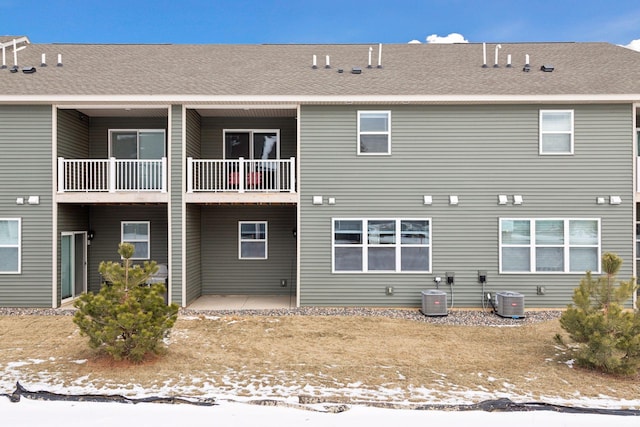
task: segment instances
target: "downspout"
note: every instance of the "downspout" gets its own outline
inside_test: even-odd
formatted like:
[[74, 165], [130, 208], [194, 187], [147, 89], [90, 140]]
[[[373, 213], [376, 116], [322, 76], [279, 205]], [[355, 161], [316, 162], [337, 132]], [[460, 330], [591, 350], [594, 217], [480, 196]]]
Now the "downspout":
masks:
[[52, 274], [52, 308], [57, 308], [58, 306], [57, 280], [58, 270], [57, 258], [58, 252], [58, 226], [57, 222], [58, 218], [57, 187], [57, 106], [52, 104], [52, 118], [51, 122], [52, 136], [52, 152], [51, 156], [52, 166], [52, 180], [51, 178], [52, 191], [52, 266], [51, 270]]
[[297, 106], [296, 118], [297, 148], [297, 154], [296, 152], [297, 159], [295, 164], [297, 177], [296, 181], [297, 187], [296, 216], [296, 275], [296, 307], [300, 307], [300, 270], [301, 262], [300, 251], [301, 221], [301, 212], [300, 214], [301, 206], [300, 200], [301, 188], [301, 177], [300, 170], [301, 158], [300, 160], [301, 152], [301, 106], [299, 103]]
[[[185, 198], [186, 190], [186, 181], [183, 176], [181, 180], [181, 254], [182, 262], [181, 260], [182, 288], [182, 307], [186, 307], [187, 303], [187, 284], [186, 241], [186, 234], [187, 230], [186, 223], [186, 202]], [[181, 175], [186, 173], [186, 108], [184, 104], [181, 107], [181, 138], [182, 142], [181, 146]]]
[[[640, 112], [640, 103], [634, 103], [632, 107], [632, 120], [633, 132], [632, 141], [633, 145], [632, 149], [633, 157], [632, 168], [633, 174], [633, 189], [634, 193], [632, 211], [632, 215], [633, 225], [632, 230], [635, 230], [636, 226], [637, 210], [637, 195], [640, 190], [638, 183], [638, 167], [640, 163], [639, 158], [638, 145], [640, 142], [637, 134], [640, 132], [640, 123], [635, 119]], [[634, 233], [633, 239], [632, 250], [633, 263], [632, 264], [632, 277], [638, 278], [637, 259], [638, 255], [636, 247], [636, 237]], [[638, 291], [635, 291], [632, 296], [633, 307], [636, 308], [638, 301]]]

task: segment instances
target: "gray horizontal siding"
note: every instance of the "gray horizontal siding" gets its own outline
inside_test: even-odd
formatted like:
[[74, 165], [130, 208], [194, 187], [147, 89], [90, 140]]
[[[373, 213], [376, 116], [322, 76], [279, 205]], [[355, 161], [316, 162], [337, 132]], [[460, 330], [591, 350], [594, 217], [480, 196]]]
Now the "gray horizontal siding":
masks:
[[202, 280], [201, 267], [202, 263], [201, 256], [202, 247], [201, 230], [201, 206], [188, 204], [186, 208], [186, 264], [187, 282], [186, 286], [187, 298], [187, 305], [202, 295]]
[[57, 156], [69, 159], [84, 159], [89, 158], [89, 119], [75, 110], [57, 110]]
[[[22, 218], [22, 274], [0, 274], [0, 306], [11, 307], [51, 307], [53, 279], [52, 264], [53, 229], [52, 180], [52, 110], [50, 106], [0, 106], [0, 218]], [[16, 205], [16, 197], [40, 196], [40, 205]]]
[[184, 141], [182, 135], [183, 127], [182, 106], [178, 105], [171, 105], [171, 130], [169, 135], [171, 148], [170, 153], [170, 183], [169, 183], [171, 195], [170, 204], [170, 213], [171, 237], [169, 242], [171, 249], [171, 268], [170, 275], [171, 297], [170, 301], [182, 305], [183, 285], [183, 269], [187, 267], [183, 265], [183, 220], [183, 194], [186, 187], [184, 184], [185, 177], [186, 160], [184, 159], [183, 148]]
[[[295, 224], [296, 213], [295, 208], [286, 206], [222, 206], [212, 207], [202, 207], [202, 255], [201, 259], [202, 277], [202, 294], [271, 295], [288, 295], [295, 292], [295, 240], [292, 234]], [[268, 260], [238, 260], [238, 221], [268, 221]], [[280, 279], [287, 279], [288, 287], [280, 287]]]
[[[480, 306], [482, 290], [477, 281], [477, 270], [488, 270], [487, 291], [511, 290], [523, 293], [529, 306], [566, 306], [582, 275], [532, 274], [516, 275], [498, 274], [498, 218], [503, 217], [596, 217], [602, 219], [602, 250], [616, 252], [627, 260], [621, 274], [622, 278], [631, 276], [632, 232], [632, 108], [628, 105], [513, 106], [452, 106], [392, 107], [392, 154], [388, 156], [356, 156], [356, 121], [358, 107], [303, 107], [301, 117], [301, 304], [306, 305], [345, 305], [416, 306], [420, 304], [420, 290], [433, 288], [433, 277], [452, 270], [456, 273], [455, 298], [457, 306]], [[433, 274], [331, 274], [331, 217], [432, 218]], [[538, 120], [540, 108], [575, 110], [575, 154], [571, 156], [539, 156], [538, 151]], [[524, 195], [524, 206], [497, 206], [497, 194]], [[619, 206], [595, 205], [595, 197], [619, 194], [625, 202]], [[314, 194], [337, 198], [335, 206], [312, 206], [311, 199]], [[459, 206], [448, 206], [448, 195], [460, 196]], [[534, 293], [537, 285], [544, 285], [548, 292], [542, 297]], [[423, 206], [423, 195], [433, 195], [433, 206]], [[395, 286], [394, 296], [386, 296], [385, 286]]]
[[186, 151], [187, 157], [190, 157], [198, 159], [201, 155], [201, 116], [194, 110], [187, 109], [186, 114]]
[[[121, 241], [121, 221], [150, 221], [150, 234], [151, 246], [150, 253], [151, 259], [160, 264], [168, 264], [168, 231], [167, 208], [163, 206], [103, 206], [97, 205], [89, 207], [90, 213], [89, 227], [95, 231], [95, 237], [88, 249], [89, 266], [88, 268], [89, 290], [98, 291], [101, 283], [98, 267], [101, 261], [109, 261], [120, 262], [120, 257], [117, 252], [118, 246]], [[136, 264], [144, 261], [135, 261]]]
[[[201, 260], [201, 247], [201, 213], [200, 206], [194, 205], [186, 205], [186, 265], [186, 299], [187, 305], [202, 295]], [[201, 116], [194, 110], [186, 110], [186, 146], [185, 148], [187, 156], [197, 159], [201, 157]]]

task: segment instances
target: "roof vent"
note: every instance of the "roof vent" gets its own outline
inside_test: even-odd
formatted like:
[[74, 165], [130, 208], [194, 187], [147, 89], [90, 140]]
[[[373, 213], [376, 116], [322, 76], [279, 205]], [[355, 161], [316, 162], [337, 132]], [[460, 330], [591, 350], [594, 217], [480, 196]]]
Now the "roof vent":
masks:
[[359, 67], [353, 67], [351, 71], [352, 74], [360, 74], [362, 73], [362, 69]]
[[542, 65], [540, 69], [544, 72], [553, 72], [554, 70], [554, 66], [552, 65]]
[[22, 72], [26, 74], [32, 74], [36, 72], [36, 68], [32, 66], [28, 67], [24, 67], [22, 68]]
[[526, 54], [525, 57], [525, 64], [523, 68], [523, 72], [530, 72], [531, 67], [530, 66], [530, 59], [529, 54]]

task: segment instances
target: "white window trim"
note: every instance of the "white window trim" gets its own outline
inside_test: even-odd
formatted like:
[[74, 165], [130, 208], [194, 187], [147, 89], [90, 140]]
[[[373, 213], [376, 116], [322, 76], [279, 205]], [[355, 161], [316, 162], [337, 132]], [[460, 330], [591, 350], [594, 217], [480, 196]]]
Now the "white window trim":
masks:
[[[571, 245], [569, 240], [570, 226], [569, 228], [570, 221], [596, 221], [598, 234], [597, 255], [597, 270], [592, 270], [592, 274], [600, 274], [602, 250], [602, 243], [601, 222], [600, 218], [578, 218], [574, 217], [566, 218], [528, 218], [499, 218], [498, 224], [499, 244], [498, 252], [499, 256], [499, 273], [507, 275], [512, 274], [526, 274], [547, 275], [551, 274], [562, 275], [584, 275], [585, 271], [579, 272], [574, 272], [570, 271], [570, 248], [574, 248], [585, 247], [592, 248], [596, 245]], [[530, 221], [530, 242], [527, 244], [506, 244], [504, 247], [525, 247], [530, 249], [530, 271], [503, 271], [502, 251], [503, 247], [502, 239], [502, 221]], [[550, 244], [538, 245], [535, 242], [535, 221], [564, 221], [564, 243], [561, 245], [548, 245]], [[562, 247], [564, 258], [564, 271], [536, 271], [536, 247]]]
[[[238, 260], [268, 260], [268, 221], [238, 221]], [[265, 235], [264, 239], [242, 239], [242, 224], [264, 224], [265, 230]], [[264, 257], [242, 257], [242, 243], [248, 243], [250, 242], [255, 242], [264, 243], [265, 249], [265, 253]]]
[[124, 224], [146, 224], [148, 232], [147, 239], [145, 240], [127, 240], [126, 243], [142, 242], [146, 242], [148, 246], [148, 250], [147, 257], [138, 258], [136, 257], [132, 257], [131, 260], [151, 260], [151, 232], [150, 221], [121, 221], [121, 242], [125, 242], [124, 237]]
[[137, 142], [137, 159], [141, 158], [140, 157], [140, 142], [139, 138], [141, 132], [153, 132], [162, 133], [164, 141], [163, 157], [167, 157], [167, 148], [166, 129], [121, 129], [117, 128], [115, 129], [108, 129], [108, 157], [112, 157], [112, 136], [113, 132], [136, 132]]
[[250, 133], [250, 147], [249, 145], [250, 154], [249, 158], [244, 160], [260, 160], [260, 153], [257, 158], [256, 155], [253, 151], [254, 149], [254, 133], [275, 133], [277, 138], [276, 147], [276, 159], [280, 160], [280, 147], [281, 143], [280, 134], [280, 129], [223, 129], [222, 139], [223, 143], [223, 158], [227, 160], [226, 145], [226, 137], [227, 133]]
[[18, 267], [17, 271], [0, 271], [0, 274], [21, 274], [21, 266], [22, 244], [22, 223], [21, 218], [0, 218], [0, 221], [16, 221], [18, 224], [18, 245], [4, 245], [0, 244], [0, 247], [5, 248], [18, 248]]
[[[332, 273], [339, 274], [423, 274], [432, 272], [432, 260], [433, 252], [432, 245], [433, 235], [432, 218], [409, 218], [387, 217], [365, 218], [360, 217], [354, 218], [337, 217], [331, 219], [331, 242], [332, 248], [331, 253]], [[403, 247], [425, 247], [429, 248], [429, 269], [426, 271], [401, 271], [401, 251]], [[368, 221], [396, 221], [396, 240], [395, 244], [376, 245], [368, 243]], [[402, 221], [428, 221], [429, 227], [429, 244], [401, 244], [401, 225]], [[395, 260], [396, 264], [395, 270], [368, 270], [368, 247], [382, 247], [395, 248], [396, 254]], [[335, 244], [335, 221], [362, 221], [362, 244]], [[350, 271], [336, 270], [335, 265], [335, 251], [336, 247], [362, 248], [362, 270], [356, 271]]]
[[[574, 122], [574, 110], [570, 109], [564, 110], [539, 110], [539, 154], [546, 156], [565, 156], [574, 154], [575, 123]], [[543, 134], [570, 134], [570, 152], [556, 153], [548, 153], [543, 150]], [[571, 127], [570, 131], [543, 131], [543, 115], [546, 113], [570, 113]]]
[[[391, 110], [357, 110], [357, 154], [364, 156], [386, 156], [391, 155]], [[361, 118], [361, 114], [371, 114], [373, 113], [378, 114], [382, 113], [386, 113], [388, 117], [388, 130], [385, 132], [361, 132], [360, 126]], [[387, 135], [387, 152], [376, 153], [364, 152], [361, 151], [361, 147], [360, 140], [361, 134], [370, 135]]]

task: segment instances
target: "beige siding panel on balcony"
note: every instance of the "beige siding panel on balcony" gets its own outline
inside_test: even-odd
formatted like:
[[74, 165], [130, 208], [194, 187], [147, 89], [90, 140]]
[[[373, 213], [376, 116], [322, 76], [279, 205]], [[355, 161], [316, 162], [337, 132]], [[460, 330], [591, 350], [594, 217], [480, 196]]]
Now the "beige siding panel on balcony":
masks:
[[[0, 218], [21, 218], [22, 222], [21, 274], [0, 274], [0, 306], [9, 307], [52, 307], [52, 241], [53, 237], [52, 216], [52, 111], [51, 106], [0, 106]], [[16, 198], [29, 196], [39, 196], [39, 205], [16, 205]]]
[[[296, 241], [291, 231], [295, 228], [295, 207], [285, 206], [207, 206], [202, 208], [202, 294], [263, 295], [295, 295], [295, 283]], [[240, 260], [238, 253], [238, 221], [267, 221], [268, 260]], [[279, 283], [283, 279], [287, 280], [287, 287], [281, 287]]]
[[[398, 106], [378, 109], [391, 111], [392, 133], [392, 154], [383, 156], [357, 156], [357, 110], [372, 110], [370, 106], [303, 107], [301, 117], [301, 292], [301, 305], [327, 305], [420, 306], [422, 290], [434, 288], [433, 277], [455, 271], [455, 306], [481, 307], [482, 289], [477, 280], [477, 270], [488, 270], [487, 290], [492, 292], [508, 290], [524, 293], [527, 307], [564, 307], [570, 300], [582, 274], [499, 274], [498, 222], [500, 217], [535, 218], [601, 218], [603, 251], [613, 251], [626, 259], [620, 277], [630, 277], [633, 240], [632, 215], [632, 105], [595, 105], [479, 106]], [[432, 218], [432, 274], [331, 274], [331, 220], [337, 218]], [[563, 156], [540, 156], [538, 144], [539, 109], [573, 109], [575, 113], [575, 154]], [[618, 206], [596, 205], [596, 196], [620, 195], [624, 203]], [[325, 196], [324, 206], [311, 205], [313, 195]], [[516, 207], [511, 202], [513, 194], [523, 195], [524, 204]], [[505, 207], [497, 204], [498, 194], [508, 195], [510, 201]], [[448, 195], [459, 195], [459, 206], [448, 206]], [[423, 205], [423, 195], [433, 195], [433, 205]], [[535, 295], [538, 285], [546, 287], [546, 295]], [[394, 295], [385, 295], [386, 286], [394, 286]], [[327, 205], [326, 197], [335, 197], [336, 205]]]

